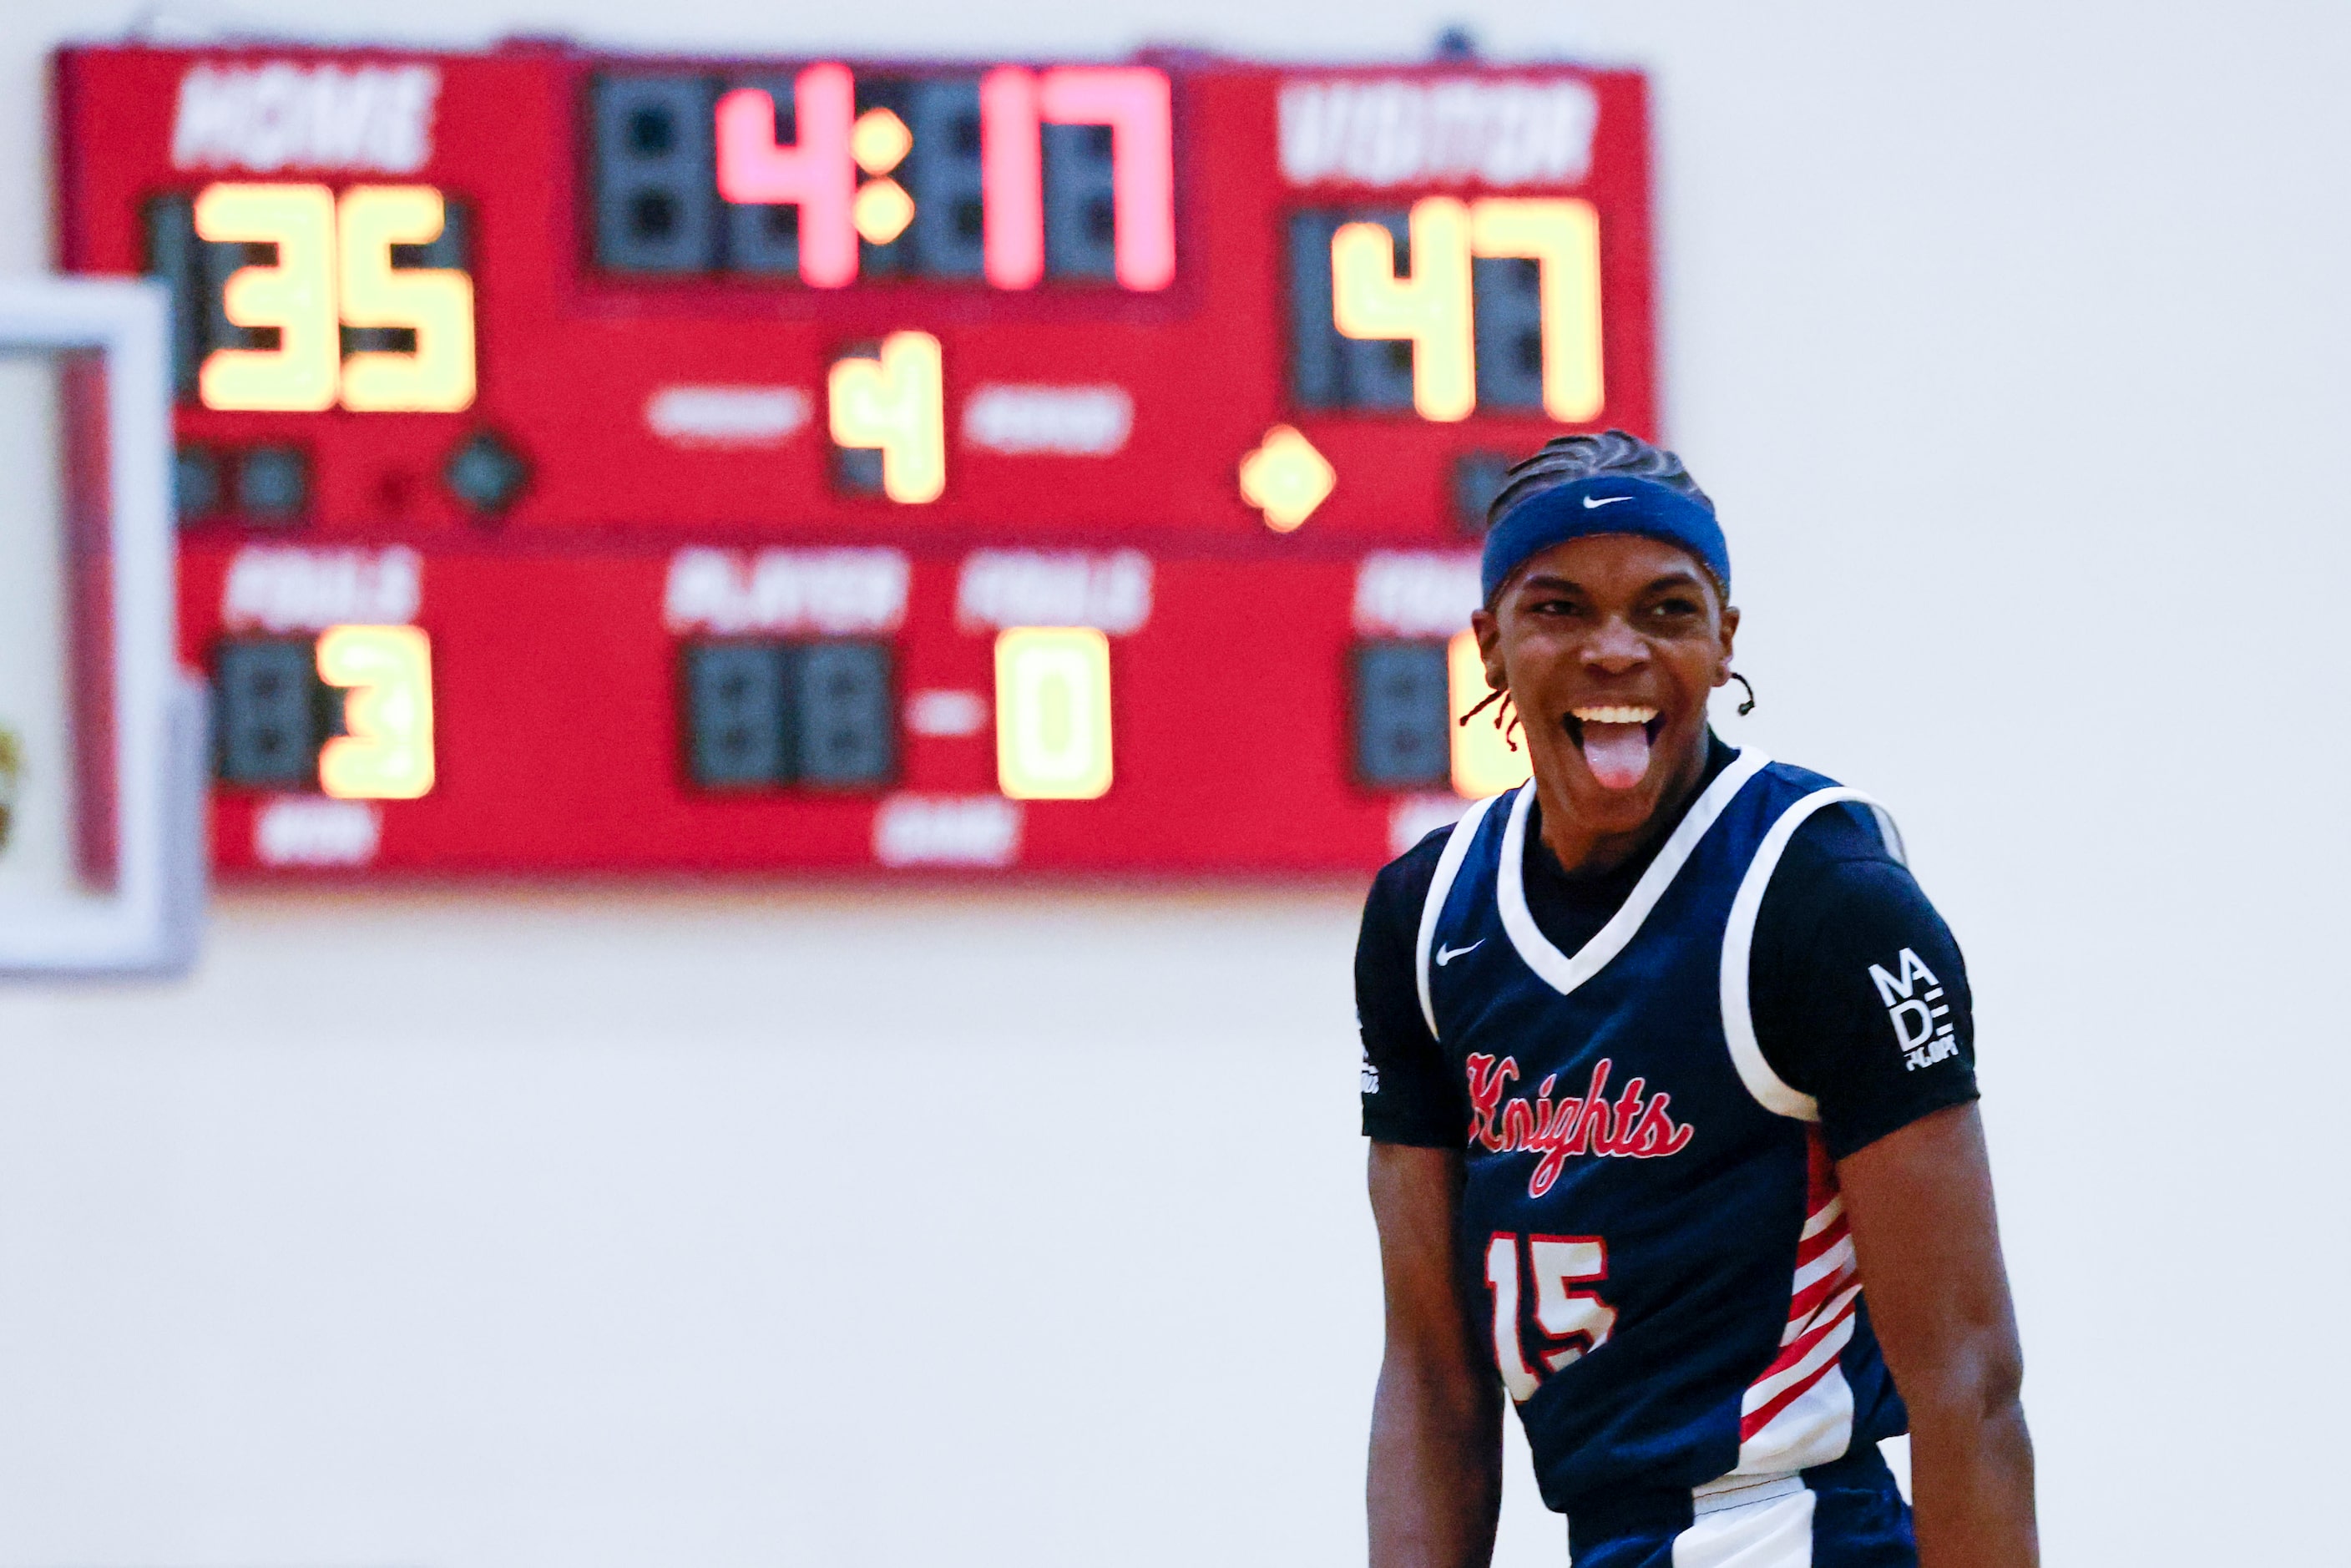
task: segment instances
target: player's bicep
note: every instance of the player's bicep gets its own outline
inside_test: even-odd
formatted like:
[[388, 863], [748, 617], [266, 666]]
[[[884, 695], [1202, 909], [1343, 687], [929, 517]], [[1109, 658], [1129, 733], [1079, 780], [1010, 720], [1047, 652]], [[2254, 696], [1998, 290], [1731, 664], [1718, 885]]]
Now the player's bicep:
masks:
[[1905, 868], [1889, 861], [1853, 861], [1829, 865], [1806, 886], [1792, 889], [1786, 908], [1763, 912], [1779, 922], [1756, 975], [1755, 1017], [1760, 1045], [1780, 1077], [1816, 1100], [1830, 1154], [1840, 1158], [1942, 1109], [1977, 1098], [1971, 999], [1963, 958], [1947, 925]]
[[1838, 1162], [1837, 1169], [1873, 1324], [1897, 1386], [1913, 1406], [2013, 1400], [2022, 1375], [2021, 1354], [1998, 1235], [1989, 1162], [1976, 1106], [1950, 1106], [1902, 1127]]
[[1474, 1339], [1461, 1287], [1463, 1276], [1457, 1255], [1457, 1224], [1464, 1177], [1464, 1156], [1459, 1152], [1374, 1141], [1370, 1145], [1367, 1184], [1380, 1246], [1388, 1351], [1435, 1370], [1472, 1370]]

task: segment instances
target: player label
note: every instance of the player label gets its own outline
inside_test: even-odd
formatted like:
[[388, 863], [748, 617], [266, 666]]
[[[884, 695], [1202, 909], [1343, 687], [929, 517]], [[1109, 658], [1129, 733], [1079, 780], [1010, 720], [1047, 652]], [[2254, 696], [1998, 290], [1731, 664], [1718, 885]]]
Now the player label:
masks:
[[911, 568], [905, 554], [892, 549], [769, 549], [755, 553], [693, 547], [672, 557], [664, 597], [665, 622], [673, 633], [814, 633], [835, 637], [896, 632], [904, 617]]

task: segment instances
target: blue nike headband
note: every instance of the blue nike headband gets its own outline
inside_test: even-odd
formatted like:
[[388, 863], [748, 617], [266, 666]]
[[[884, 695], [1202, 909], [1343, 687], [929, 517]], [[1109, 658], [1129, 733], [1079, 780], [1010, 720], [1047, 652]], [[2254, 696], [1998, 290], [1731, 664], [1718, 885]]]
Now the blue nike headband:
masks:
[[1493, 523], [1486, 538], [1481, 564], [1481, 585], [1485, 602], [1490, 606], [1502, 584], [1518, 567], [1536, 554], [1573, 538], [1600, 534], [1634, 534], [1680, 547], [1706, 565], [1727, 597], [1730, 576], [1726, 538], [1714, 515], [1699, 502], [1656, 481], [1624, 474], [1600, 474], [1544, 489], [1514, 505]]

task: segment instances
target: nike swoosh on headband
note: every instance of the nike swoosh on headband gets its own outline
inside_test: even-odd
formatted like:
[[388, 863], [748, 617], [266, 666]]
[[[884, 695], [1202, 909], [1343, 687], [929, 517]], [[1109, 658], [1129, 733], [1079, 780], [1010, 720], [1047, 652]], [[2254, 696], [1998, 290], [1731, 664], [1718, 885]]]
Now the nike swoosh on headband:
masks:
[[1617, 502], [1629, 500], [1635, 498], [1628, 496], [1600, 497], [1586, 496], [1582, 498], [1582, 505], [1587, 509], [1593, 509]]

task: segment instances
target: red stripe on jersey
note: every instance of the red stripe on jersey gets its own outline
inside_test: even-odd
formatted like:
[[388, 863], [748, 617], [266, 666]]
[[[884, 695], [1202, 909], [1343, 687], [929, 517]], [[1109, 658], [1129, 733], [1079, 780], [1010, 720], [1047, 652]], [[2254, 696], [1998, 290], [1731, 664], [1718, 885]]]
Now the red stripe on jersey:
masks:
[[1796, 1339], [1783, 1346], [1772, 1363], [1750, 1386], [1760, 1385], [1800, 1363], [1823, 1338], [1853, 1313], [1860, 1295], [1855, 1290], [1819, 1322], [1812, 1324]]
[[[1801, 1364], [1823, 1341], [1853, 1317], [1861, 1294], [1854, 1283], [1857, 1267], [1850, 1258], [1820, 1278], [1798, 1289], [1792, 1281], [1789, 1322], [1791, 1331], [1802, 1330], [1749, 1386], [1755, 1389]], [[1818, 1126], [1806, 1128], [1806, 1224], [1816, 1220], [1840, 1196], [1834, 1166]], [[1786, 1407], [1815, 1386], [1840, 1364], [1841, 1355], [1834, 1354], [1755, 1408], [1741, 1415], [1741, 1442], [1750, 1441]], [[1847, 1218], [1840, 1213], [1815, 1235], [1801, 1239], [1795, 1252], [1797, 1271], [1813, 1263], [1850, 1238]], [[1835, 1307], [1816, 1322], [1807, 1321], [1833, 1301]]]
[[1817, 1124], [1806, 1126], [1807, 1179], [1807, 1215], [1817, 1213], [1840, 1195], [1834, 1164], [1827, 1152], [1824, 1138]]
[[1810, 1287], [1795, 1301], [1790, 1319], [1790, 1326], [1802, 1325], [1807, 1333], [1813, 1325], [1809, 1322], [1810, 1314], [1818, 1310], [1823, 1303], [1852, 1283], [1853, 1276], [1849, 1270], [1828, 1277]]
[[[1842, 1198], [1832, 1159], [1828, 1155], [1824, 1137], [1817, 1125], [1806, 1127], [1806, 1212], [1808, 1224]], [[1789, 1323], [1801, 1323], [1851, 1275], [1855, 1268], [1850, 1262], [1799, 1290], [1792, 1282]], [[1798, 1271], [1826, 1254], [1851, 1235], [1847, 1217], [1842, 1213], [1816, 1235], [1800, 1239], [1794, 1261]]]
[[1836, 1358], [1833, 1358], [1810, 1375], [1789, 1387], [1755, 1411], [1744, 1415], [1741, 1419], [1740, 1439], [1742, 1443], [1750, 1441], [1786, 1407], [1815, 1386], [1841, 1364]]
[[1851, 1259], [1847, 1260], [1796, 1292], [1792, 1299], [1789, 1321], [1792, 1324], [1803, 1323], [1821, 1304], [1850, 1282], [1858, 1270]]
[[[1783, 1389], [1754, 1411], [1744, 1413], [1741, 1421], [1741, 1442], [1753, 1438], [1780, 1411], [1821, 1381], [1840, 1364], [1840, 1355], [1830, 1355], [1821, 1364]], [[1856, 1291], [1834, 1313], [1783, 1350], [1773, 1364], [1757, 1382], [1761, 1383], [1802, 1362], [1820, 1343], [1854, 1315], [1859, 1298]]]
[[1796, 1257], [1796, 1265], [1800, 1270], [1827, 1252], [1850, 1234], [1850, 1226], [1841, 1213], [1834, 1220], [1816, 1234], [1799, 1242]]

